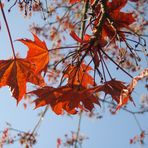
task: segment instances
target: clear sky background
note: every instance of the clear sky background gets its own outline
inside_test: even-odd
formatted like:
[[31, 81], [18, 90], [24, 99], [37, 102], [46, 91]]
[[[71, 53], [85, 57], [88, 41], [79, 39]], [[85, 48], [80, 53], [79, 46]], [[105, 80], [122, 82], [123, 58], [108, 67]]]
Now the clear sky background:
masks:
[[[134, 117], [130, 114], [126, 112], [121, 110], [115, 115], [110, 114], [107, 108], [105, 110], [101, 108], [101, 109], [97, 107], [98, 112], [103, 115], [103, 119], [91, 119], [85, 116], [82, 117], [81, 129], [81, 133], [89, 137], [89, 139], [83, 142], [83, 148], [148, 148], [148, 136], [145, 140], [146, 144], [142, 146], [138, 144], [132, 145], [129, 144], [129, 140], [136, 135], [141, 133], [135, 121]], [[39, 118], [37, 114], [44, 110], [44, 107], [39, 109], [33, 110], [34, 105], [30, 106], [25, 110], [21, 102], [17, 107], [15, 99], [11, 97], [11, 94], [7, 87], [0, 88], [0, 130], [3, 130], [6, 126], [6, 122], [11, 123], [14, 128], [24, 131], [31, 131], [34, 127]], [[77, 115], [71, 117], [63, 116], [57, 116], [56, 114], [49, 110], [44, 119], [38, 131], [39, 134], [37, 138], [37, 143], [33, 148], [56, 148], [56, 142], [57, 138], [64, 138], [65, 134], [71, 135], [71, 131], [77, 131], [77, 127], [79, 118]], [[39, 23], [40, 19], [33, 15], [31, 19], [26, 18], [26, 19], [23, 18], [23, 14], [17, 10], [16, 6], [10, 13], [6, 13], [8, 22], [10, 27], [13, 40], [21, 38], [28, 38], [32, 39], [31, 33], [29, 31], [28, 27], [31, 22], [35, 21]], [[0, 22], [1, 26], [0, 35], [0, 59], [7, 59], [11, 57], [12, 53], [8, 36], [1, 13], [0, 14]], [[146, 129], [148, 132], [148, 114], [144, 114], [146, 115], [141, 115], [137, 116], [138, 119], [143, 129]], [[14, 42], [15, 48], [21, 54], [23, 58], [26, 53], [27, 49], [22, 43]], [[17, 142], [12, 145], [5, 145], [4, 148], [23, 148]], [[134, 95], [135, 95], [136, 99], [137, 107], [140, 99], [140, 93], [135, 91]], [[119, 75], [126, 81], [129, 79], [124, 75]], [[112, 72], [113, 72], [117, 75], [115, 70], [116, 69], [112, 68]], [[137, 89], [142, 91], [140, 84]], [[130, 108], [134, 109], [134, 105], [130, 105]]]

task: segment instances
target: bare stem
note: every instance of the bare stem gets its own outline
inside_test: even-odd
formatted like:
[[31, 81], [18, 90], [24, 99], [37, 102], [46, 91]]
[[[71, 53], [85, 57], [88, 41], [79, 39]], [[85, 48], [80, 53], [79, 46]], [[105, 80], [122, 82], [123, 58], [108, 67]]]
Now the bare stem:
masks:
[[78, 139], [79, 139], [80, 128], [82, 119], [82, 115], [83, 111], [81, 111], [79, 116], [79, 120], [78, 125], [76, 136], [74, 148], [77, 148]]
[[101, 49], [101, 50], [106, 57], [111, 61], [118, 67], [125, 73], [130, 77], [133, 78], [133, 76], [131, 75], [118, 64], [108, 55], [105, 51]]
[[[89, 0], [87, 0], [84, 5], [84, 7], [82, 17], [81, 29], [80, 33], [80, 37], [83, 41], [84, 32], [84, 29], [86, 24], [87, 14], [89, 4]], [[74, 148], [77, 148], [78, 139], [79, 139], [80, 128], [82, 117], [82, 115], [83, 111], [81, 110], [79, 117], [78, 127], [77, 130], [76, 137], [75, 141]], [[86, 56], [84, 55], [81, 60], [80, 65], [81, 63], [82, 62], [84, 57]], [[87, 54], [89, 50], [87, 50], [86, 54]], [[80, 49], [81, 48], [77, 49], [80, 50]]]
[[1, 0], [0, 1], [0, 7], [2, 14], [6, 27], [8, 34], [10, 42], [11, 45], [14, 58], [15, 60], [16, 58], [16, 57], [13, 43], [10, 31], [9, 27], [5, 14], [2, 3], [1, 4]]
[[46, 113], [48, 111], [49, 105], [47, 105], [44, 110], [40, 116], [40, 117], [33, 130], [32, 129], [32, 134], [34, 134], [40, 125], [43, 120]]

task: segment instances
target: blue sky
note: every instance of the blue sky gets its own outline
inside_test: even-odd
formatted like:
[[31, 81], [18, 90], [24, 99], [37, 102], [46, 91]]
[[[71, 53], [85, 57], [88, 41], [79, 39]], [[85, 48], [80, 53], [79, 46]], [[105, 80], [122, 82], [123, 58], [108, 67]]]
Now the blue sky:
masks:
[[[130, 145], [129, 142], [130, 138], [134, 137], [136, 135], [141, 133], [132, 115], [121, 110], [115, 115], [110, 114], [106, 107], [105, 111], [101, 108], [97, 108], [98, 112], [102, 114], [103, 118], [98, 120], [89, 118], [85, 116], [82, 117], [81, 129], [81, 133], [89, 137], [89, 140], [84, 141], [83, 148], [135, 148], [148, 148], [148, 137], [146, 137], [146, 142], [143, 147], [138, 144], [134, 145]], [[44, 110], [44, 107], [39, 109], [33, 110], [34, 105], [29, 106], [26, 110], [23, 107], [23, 103], [20, 103], [17, 107], [15, 99], [11, 97], [11, 94], [7, 87], [0, 88], [0, 130], [6, 127], [5, 124], [7, 122], [11, 123], [13, 128], [19, 129], [25, 131], [29, 131], [33, 128], [37, 121], [39, 117], [37, 116], [40, 112]], [[66, 134], [70, 135], [71, 131], [76, 131], [78, 122], [78, 116], [69, 117], [65, 116], [57, 116], [56, 114], [49, 110], [44, 119], [38, 131], [39, 135], [37, 138], [38, 141], [34, 148], [56, 148], [56, 138], [64, 138], [65, 133]], [[13, 39], [14, 40], [21, 38], [32, 38], [31, 34], [29, 31], [28, 27], [31, 22], [40, 20], [36, 16], [32, 16], [31, 20], [27, 18], [25, 20], [22, 13], [16, 10], [14, 9], [12, 9], [11, 13], [7, 14], [7, 17]], [[0, 59], [7, 59], [12, 56], [11, 49], [6, 28], [3, 21], [2, 15], [0, 13], [0, 21], [1, 25], [0, 36]], [[148, 130], [148, 114], [144, 114], [146, 115], [141, 115], [137, 116], [141, 125], [144, 129]], [[27, 50], [26, 50], [25, 46], [20, 43], [16, 42], [14, 44], [16, 50], [20, 52], [23, 58], [25, 55]], [[13, 145], [5, 145], [4, 148], [19, 148], [23, 147], [16, 143]], [[139, 93], [135, 93], [137, 104], [139, 101]], [[127, 79], [125, 75], [123, 75], [123, 79]], [[111, 71], [116, 71], [113, 67]], [[132, 110], [135, 107], [131, 105]], [[138, 88], [142, 90], [140, 85]]]

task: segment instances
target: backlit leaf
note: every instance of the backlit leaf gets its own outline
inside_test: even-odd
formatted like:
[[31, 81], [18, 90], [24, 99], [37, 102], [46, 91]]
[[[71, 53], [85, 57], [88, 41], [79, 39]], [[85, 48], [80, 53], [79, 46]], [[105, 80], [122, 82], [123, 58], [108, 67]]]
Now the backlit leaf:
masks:
[[44, 85], [44, 81], [42, 77], [40, 75], [36, 75], [34, 71], [35, 69], [34, 65], [31, 64], [31, 63], [24, 59], [19, 59], [18, 57], [18, 59], [0, 60], [0, 87], [8, 85], [9, 86], [12, 93], [12, 96], [16, 98], [17, 102], [19, 102], [22, 98], [26, 92], [26, 83], [29, 82], [33, 83], [34, 84], [42, 86]]
[[34, 41], [27, 39], [19, 39], [19, 41], [20, 41], [26, 45], [27, 47], [28, 45], [29, 51], [28, 49], [27, 57], [28, 61], [29, 61], [35, 64], [36, 66], [36, 72], [39, 73], [43, 71], [46, 73], [49, 60], [49, 56], [48, 49], [45, 42], [40, 40], [35, 34], [33, 34], [34, 38]]
[[36, 108], [49, 104], [50, 104], [51, 107], [53, 111], [57, 114], [62, 114], [64, 109], [66, 111], [70, 114], [76, 114], [78, 110], [79, 109], [87, 111], [91, 111], [94, 107], [94, 103], [95, 104], [101, 105], [99, 103], [98, 97], [94, 95], [93, 94], [94, 90], [92, 89], [86, 89], [81, 87], [81, 88], [77, 86], [70, 87], [66, 85], [58, 88], [55, 88], [47, 86], [37, 90], [30, 92], [31, 93], [36, 95], [39, 97], [35, 100]]
[[70, 86], [75, 85], [81, 85], [81, 86], [86, 88], [90, 85], [94, 85], [94, 80], [93, 78], [88, 72], [92, 70], [92, 68], [91, 67], [86, 65], [83, 62], [80, 66], [80, 67], [75, 66], [71, 65], [70, 64], [64, 73], [64, 76], [68, 78], [68, 83]]

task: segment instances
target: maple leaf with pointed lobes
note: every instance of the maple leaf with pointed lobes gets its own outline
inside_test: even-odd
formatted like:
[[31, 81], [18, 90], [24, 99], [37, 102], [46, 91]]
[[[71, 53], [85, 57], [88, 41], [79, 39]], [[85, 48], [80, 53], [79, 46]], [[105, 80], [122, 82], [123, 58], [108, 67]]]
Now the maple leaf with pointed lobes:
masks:
[[16, 98], [17, 102], [18, 103], [22, 98], [26, 92], [26, 83], [29, 82], [33, 83], [34, 84], [42, 86], [44, 85], [44, 81], [42, 77], [39, 75], [34, 74], [35, 66], [33, 65], [28, 61], [24, 59], [16, 58], [17, 59], [1, 60], [0, 61], [0, 87], [8, 85], [9, 86], [13, 96], [14, 97]]
[[27, 45], [29, 49], [27, 55], [27, 60], [36, 65], [36, 73], [41, 73], [43, 70], [46, 74], [48, 64], [49, 62], [49, 56], [48, 49], [45, 42], [40, 40], [35, 34], [33, 34], [34, 38], [34, 41], [27, 39], [21, 39], [17, 40], [20, 41], [26, 45], [26, 47]]
[[130, 24], [133, 24], [131, 23], [135, 22], [135, 20], [133, 16], [133, 13], [130, 13], [120, 12], [121, 8], [125, 6], [127, 2], [126, 0], [122, 0], [122, 3], [119, 3], [119, 5], [114, 6], [111, 4], [116, 2], [115, 1], [111, 3], [108, 3], [108, 7], [110, 7], [109, 12], [110, 16], [112, 17], [115, 22], [115, 26], [119, 28], [119, 29], [122, 28], [128, 28]]
[[[111, 2], [108, 0], [105, 6], [105, 15], [104, 22], [102, 26], [101, 36], [106, 39], [107, 38], [113, 39], [113, 38], [117, 36], [117, 33], [121, 38], [125, 38], [125, 34], [120, 32], [122, 28], [130, 29], [130, 25], [134, 23], [135, 22], [135, 18], [133, 17], [133, 13], [129, 13], [121, 12], [121, 9], [127, 4], [127, 0], [112, 0]], [[101, 9], [102, 9], [100, 5], [98, 5], [96, 11], [96, 15], [100, 13]], [[100, 24], [100, 14], [99, 16], [96, 20], [94, 24], [95, 27], [99, 22]]]
[[[129, 25], [130, 25], [135, 22], [135, 20], [133, 16], [133, 13], [130, 13], [120, 12], [123, 7], [127, 4], [127, 0], [112, 0], [110, 3], [108, 0], [107, 4], [106, 9], [107, 7], [107, 12], [106, 12], [109, 18], [110, 22], [107, 19], [105, 22], [102, 28], [102, 36], [111, 38], [112, 39], [116, 33], [117, 33], [124, 38], [124, 34], [122, 33], [117, 32], [121, 30], [121, 28], [125, 28], [129, 29]], [[112, 22], [112, 26], [111, 24]]]
[[111, 95], [112, 99], [116, 101], [118, 104], [116, 108], [116, 109], [115, 113], [118, 110], [128, 102], [129, 100], [133, 102], [134, 103], [131, 96], [131, 93], [127, 93], [128, 91], [128, 87], [127, 85], [126, 87], [124, 82], [112, 79], [113, 80], [107, 81], [102, 85], [97, 86], [98, 88], [97, 87], [96, 92], [98, 92], [102, 91], [106, 94], [107, 94]]
[[79, 109], [87, 111], [91, 111], [94, 107], [94, 103], [95, 104], [101, 105], [100, 104], [98, 99], [99, 98], [93, 95], [94, 90], [92, 89], [86, 89], [81, 87], [81, 88], [77, 86], [69, 87], [68, 85], [57, 88], [55, 88], [48, 86], [46, 86], [40, 89], [31, 92], [29, 93], [34, 94], [38, 96], [40, 98], [38, 98], [34, 101], [36, 106], [36, 108], [50, 104], [51, 107], [54, 112], [59, 115], [63, 113], [63, 110], [67, 111], [70, 114], [75, 114], [78, 112], [78, 108]]
[[124, 85], [125, 83], [124, 82], [112, 79], [113, 80], [107, 81], [102, 85], [99, 85], [98, 88], [97, 92], [98, 91], [102, 91], [106, 94], [110, 94], [114, 100], [118, 103], [119, 103], [120, 99], [119, 101], [119, 97], [121, 94], [122, 90], [128, 88]]
[[68, 85], [72, 86], [75, 85], [79, 85], [83, 87], [88, 88], [89, 85], [93, 86], [94, 84], [94, 80], [93, 78], [88, 72], [92, 70], [93, 69], [89, 66], [87, 64], [86, 66], [83, 62], [79, 67], [71, 65], [70, 64], [64, 73], [64, 77], [67, 77], [68, 79]]
[[118, 104], [116, 108], [115, 112], [121, 108], [123, 106], [128, 103], [129, 100], [133, 102], [134, 103], [132, 98], [131, 95], [131, 94], [136, 86], [138, 81], [146, 77], [148, 77], [148, 68], [147, 68], [143, 70], [138, 76], [134, 77], [129, 85], [125, 86], [125, 83], [121, 81], [115, 80], [113, 79], [104, 83], [104, 85], [101, 85], [97, 86], [95, 92], [99, 92], [102, 91], [106, 94], [110, 94], [113, 100], [115, 100]]

